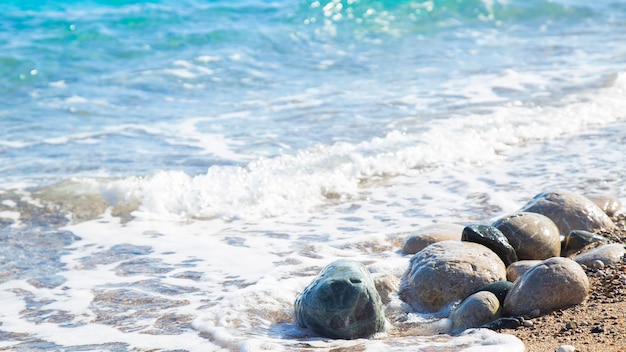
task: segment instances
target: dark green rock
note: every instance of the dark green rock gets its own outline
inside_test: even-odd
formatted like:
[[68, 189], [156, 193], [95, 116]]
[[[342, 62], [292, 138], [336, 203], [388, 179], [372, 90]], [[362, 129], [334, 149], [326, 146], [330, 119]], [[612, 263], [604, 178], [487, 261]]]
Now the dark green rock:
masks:
[[514, 283], [507, 281], [498, 281], [484, 286], [475, 292], [486, 291], [491, 292], [497, 297], [500, 302], [500, 305], [503, 305], [506, 296], [510, 290]]
[[522, 325], [521, 324], [521, 323], [518, 319], [510, 317], [504, 317], [506, 318], [501, 318], [486, 324], [482, 325], [481, 328], [484, 328], [496, 331], [504, 329], [514, 329]]
[[562, 241], [562, 253], [576, 251], [582, 249], [587, 246], [594, 243], [608, 243], [609, 241], [606, 237], [590, 232], [582, 230], [574, 230], [564, 237]]
[[469, 225], [464, 228], [462, 234], [462, 241], [474, 242], [486, 246], [499, 256], [507, 267], [512, 263], [518, 260], [515, 250], [511, 245], [505, 235], [498, 229], [492, 226], [485, 225], [473, 224], [474, 225]]
[[367, 337], [384, 330], [385, 322], [381, 300], [368, 270], [360, 263], [352, 260], [342, 259], [332, 263], [323, 269], [315, 280], [308, 285], [295, 301], [295, 313], [297, 324], [301, 327], [308, 328], [320, 336], [341, 339], [351, 339]]

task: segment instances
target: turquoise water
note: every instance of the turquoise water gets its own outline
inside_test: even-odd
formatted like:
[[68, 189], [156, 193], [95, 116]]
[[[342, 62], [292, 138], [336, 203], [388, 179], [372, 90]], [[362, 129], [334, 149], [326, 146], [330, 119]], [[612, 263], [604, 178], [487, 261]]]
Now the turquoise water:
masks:
[[[73, 176], [121, 176], [144, 175], [159, 169], [179, 169], [193, 175], [205, 172], [212, 165], [243, 165], [261, 156], [270, 157], [337, 142], [358, 143], [394, 130], [415, 131], [426, 121], [459, 114], [470, 117], [475, 109], [487, 109], [507, 101], [521, 101], [525, 104], [554, 104], [570, 92], [595, 86], [623, 68], [625, 5], [620, 2], [592, 3], [577, 1], [271, 1], [3, 1], [0, 5], [0, 92], [3, 102], [0, 111], [2, 173], [13, 180], [38, 178], [37, 183], [47, 183]], [[503, 75], [510, 71], [535, 78], [511, 77], [502, 87], [481, 81], [489, 75]], [[232, 153], [222, 156], [208, 140], [214, 135], [222, 137]], [[201, 117], [192, 131], [173, 131], [168, 126]], [[197, 144], [185, 132], [207, 133]], [[491, 96], [477, 92], [463, 92], [481, 85]]]
[[387, 307], [388, 334], [358, 341], [333, 341], [312, 337], [293, 322], [293, 300], [323, 266], [341, 257], [362, 261], [374, 275], [401, 276], [410, 258], [399, 251], [406, 234], [433, 223], [487, 223], [517, 209], [539, 192], [564, 188], [584, 194], [602, 192], [626, 199], [626, 3], [619, 1], [430, 0], [426, 1], [322, 0], [0, 1], [0, 239], [4, 246], [0, 252], [0, 297], [0, 349], [78, 351], [184, 351], [333, 349], [360, 350], [522, 351], [520, 340], [481, 329], [457, 337], [438, 333], [446, 327], [405, 309], [396, 295]]

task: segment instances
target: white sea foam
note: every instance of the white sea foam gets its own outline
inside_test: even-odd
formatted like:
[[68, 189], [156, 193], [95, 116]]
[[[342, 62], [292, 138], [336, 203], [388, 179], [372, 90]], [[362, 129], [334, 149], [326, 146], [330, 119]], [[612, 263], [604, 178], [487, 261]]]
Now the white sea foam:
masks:
[[[421, 126], [421, 130], [413, 133], [394, 131], [382, 137], [356, 144], [342, 143], [320, 146], [288, 155], [272, 158], [260, 158], [244, 167], [226, 166], [211, 166], [206, 174], [193, 176], [177, 171], [163, 171], [139, 180], [134, 178], [107, 186], [109, 191], [117, 189], [124, 194], [138, 195], [142, 204], [136, 216], [177, 219], [186, 218], [239, 218], [256, 219], [290, 213], [301, 213], [335, 200], [345, 201], [356, 198], [361, 187], [382, 178], [418, 174], [431, 169], [455, 170], [502, 161], [521, 146], [579, 133], [624, 120], [626, 108], [624, 93], [625, 74], [619, 74], [610, 86], [583, 96], [574, 97], [561, 106], [543, 107], [512, 106], [495, 108], [493, 113], [481, 115], [452, 117], [446, 119], [432, 120]], [[188, 135], [192, 144], [228, 158], [235, 158], [227, 142], [215, 137], [209, 142], [196, 126], [202, 119], [192, 119], [174, 129], [176, 134]]]

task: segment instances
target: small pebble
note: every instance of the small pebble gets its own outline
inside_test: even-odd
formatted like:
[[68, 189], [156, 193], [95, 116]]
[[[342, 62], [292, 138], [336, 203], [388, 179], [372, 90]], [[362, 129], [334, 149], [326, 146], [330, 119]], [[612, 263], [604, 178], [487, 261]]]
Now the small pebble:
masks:
[[600, 270], [604, 269], [605, 265], [603, 261], [599, 260], [595, 260], [590, 264], [592, 264], [592, 268]]
[[602, 333], [604, 332], [604, 328], [601, 326], [596, 326], [594, 327], [590, 330], [592, 334], [593, 333]]
[[558, 347], [557, 346], [556, 352], [575, 352], [576, 350], [574, 346], [570, 345], [562, 345]]

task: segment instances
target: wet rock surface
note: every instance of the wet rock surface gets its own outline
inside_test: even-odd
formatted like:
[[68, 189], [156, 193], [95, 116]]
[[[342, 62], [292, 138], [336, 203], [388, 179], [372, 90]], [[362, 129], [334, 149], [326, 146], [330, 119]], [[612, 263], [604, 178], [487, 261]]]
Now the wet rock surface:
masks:
[[585, 265], [589, 267], [593, 267], [597, 261], [602, 262], [603, 265], [608, 265], [620, 262], [624, 256], [625, 252], [624, 244], [618, 243], [611, 244], [606, 244], [593, 249], [574, 257], [574, 260], [580, 264]]
[[517, 279], [507, 296], [504, 303], [504, 313], [512, 316], [527, 315], [535, 310], [546, 311], [581, 303], [586, 299], [589, 289], [589, 281], [584, 271], [579, 264], [569, 258], [555, 257], [547, 259], [528, 270]]
[[518, 212], [501, 218], [491, 225], [501, 231], [515, 250], [519, 260], [541, 260], [560, 255], [561, 245], [561, 240], [558, 229], [552, 220], [545, 216], [540, 214], [529, 212]]
[[520, 276], [533, 267], [541, 262], [541, 260], [522, 260], [514, 263], [508, 266], [506, 270], [507, 280], [513, 282], [517, 280]]
[[583, 230], [591, 232], [602, 230], [610, 230], [615, 226], [613, 222], [605, 212], [593, 202], [584, 196], [572, 192], [564, 191], [556, 191], [540, 193], [519, 210], [523, 212], [531, 212], [544, 215], [551, 219], [559, 229], [562, 236], [569, 234], [572, 230]]
[[490, 291], [480, 291], [471, 295], [461, 302], [461, 303], [452, 313], [449, 318], [452, 322], [452, 331], [459, 331], [474, 327], [478, 327], [491, 322], [500, 318], [501, 312], [501, 306], [497, 296]]
[[513, 283], [509, 281], [499, 281], [486, 285], [480, 288], [477, 292], [485, 291], [493, 293], [498, 299], [501, 305], [503, 305], [505, 299], [508, 294], [513, 286]]
[[505, 268], [501, 259], [492, 251], [486, 247], [475, 243], [459, 241], [445, 241], [430, 245], [412, 257], [407, 271], [402, 278], [399, 292], [400, 298], [418, 311], [435, 312], [454, 302], [461, 300], [482, 287], [493, 282], [505, 280]]
[[620, 199], [612, 195], [608, 194], [594, 193], [596, 194], [591, 194], [585, 195], [588, 199], [592, 201], [610, 217], [614, 216], [622, 210], [622, 203]]
[[403, 254], [414, 254], [420, 251], [427, 246], [434, 243], [449, 240], [461, 240], [463, 230], [464, 226], [453, 224], [434, 224], [418, 229], [407, 237], [403, 245], [402, 250]]
[[495, 252], [502, 260], [507, 267], [512, 263], [517, 261], [518, 258], [514, 248], [510, 244], [508, 240], [501, 231], [494, 227], [486, 225], [475, 224], [473, 225], [469, 225], [464, 228], [462, 234], [462, 240], [464, 241], [477, 243], [485, 246]]
[[570, 253], [581, 250], [590, 245], [608, 243], [609, 241], [607, 238], [598, 234], [582, 230], [574, 230], [564, 237], [562, 241], [562, 255], [566, 256]]
[[296, 320], [299, 326], [307, 328], [321, 336], [342, 339], [352, 339], [366, 337], [384, 330], [384, 315], [381, 300], [369, 272], [361, 263], [351, 260], [342, 259], [334, 262], [325, 267], [297, 298], [294, 305]]

